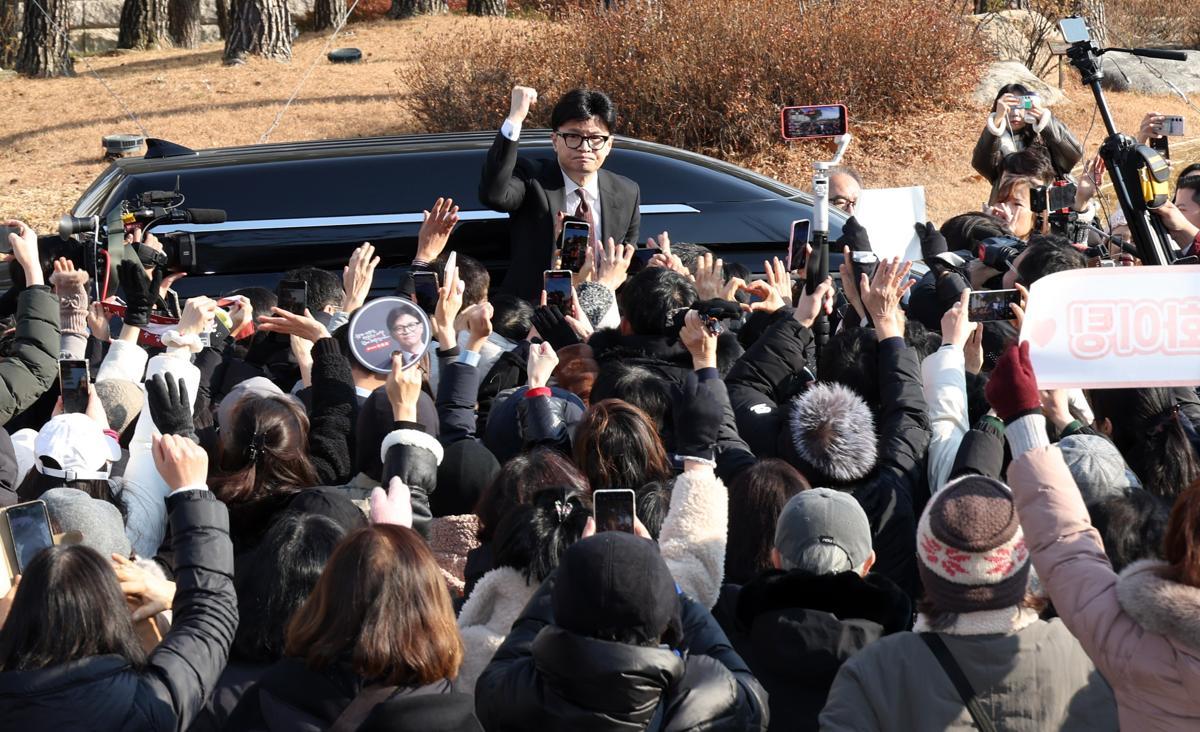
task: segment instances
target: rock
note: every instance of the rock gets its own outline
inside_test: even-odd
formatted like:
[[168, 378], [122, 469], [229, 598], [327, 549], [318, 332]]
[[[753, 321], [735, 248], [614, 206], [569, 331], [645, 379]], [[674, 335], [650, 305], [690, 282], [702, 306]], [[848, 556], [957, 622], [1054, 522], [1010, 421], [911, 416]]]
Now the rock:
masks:
[[979, 106], [987, 108], [991, 106], [999, 89], [1007, 83], [1020, 83], [1040, 95], [1046, 106], [1051, 107], [1067, 99], [1062, 91], [1056, 87], [1045, 82], [1036, 76], [1019, 61], [1000, 61], [992, 64], [984, 74], [973, 95], [974, 100]]
[[1104, 73], [1102, 84], [1105, 89], [1117, 91], [1131, 91], [1152, 95], [1164, 95], [1177, 96], [1176, 90], [1163, 81], [1164, 78], [1185, 95], [1200, 94], [1200, 50], [1187, 51], [1188, 58], [1186, 62], [1138, 58], [1122, 52], [1109, 52], [1102, 57]]
[[997, 60], [1027, 62], [1030, 49], [1030, 39], [1039, 36], [1043, 37], [1035, 61], [1035, 68], [1048, 69], [1053, 61], [1044, 41], [1061, 42], [1062, 37], [1054, 22], [1035, 12], [1026, 10], [1005, 10], [997, 12], [966, 16], [966, 20], [975, 26], [982, 45], [993, 53]]

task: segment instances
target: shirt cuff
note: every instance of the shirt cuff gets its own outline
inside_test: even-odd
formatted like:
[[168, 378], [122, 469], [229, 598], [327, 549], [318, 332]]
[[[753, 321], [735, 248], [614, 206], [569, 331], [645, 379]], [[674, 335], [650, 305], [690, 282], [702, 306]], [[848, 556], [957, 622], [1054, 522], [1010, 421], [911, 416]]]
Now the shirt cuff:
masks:
[[500, 129], [500, 133], [509, 140], [514, 142], [518, 141], [521, 133], [522, 125], [514, 123], [506, 119]]
[[1007, 425], [1005, 429], [1005, 435], [1009, 443], [1012, 455], [1014, 459], [1032, 450], [1051, 445], [1047, 434], [1045, 417], [1040, 414], [1029, 414], [1018, 419]]
[[178, 494], [193, 491], [207, 491], [208, 489], [206, 484], [201, 483], [201, 484], [188, 485], [172, 491], [172, 494]]
[[690, 461], [702, 464], [715, 469], [717, 465], [716, 461], [708, 457], [702, 457], [678, 454], [675, 456], [682, 462]]
[[393, 422], [392, 431], [408, 429], [423, 432], [427, 432], [426, 428], [420, 423], [401, 420], [397, 420]]
[[697, 379], [701, 382], [720, 378], [720, 374], [717, 368], [713, 367], [707, 367], [696, 370]]
[[481, 355], [479, 352], [468, 350], [463, 350], [458, 355], [457, 362], [460, 363], [466, 364], [473, 367], [478, 367], [481, 359]]

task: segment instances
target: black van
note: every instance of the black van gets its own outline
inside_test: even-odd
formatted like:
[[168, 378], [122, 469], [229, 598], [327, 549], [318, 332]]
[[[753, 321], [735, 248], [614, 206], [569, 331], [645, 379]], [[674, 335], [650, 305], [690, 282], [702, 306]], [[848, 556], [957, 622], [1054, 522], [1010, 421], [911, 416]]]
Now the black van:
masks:
[[[383, 260], [375, 281], [376, 295], [393, 289], [401, 267], [412, 259], [423, 212], [438, 196], [451, 196], [461, 208], [461, 222], [450, 239], [450, 247], [484, 261], [498, 283], [509, 266], [508, 216], [485, 208], [476, 196], [481, 167], [495, 132], [472, 132], [286, 143], [194, 151], [168, 144], [153, 144], [145, 157], [116, 160], [81, 196], [71, 213], [77, 217], [105, 216], [124, 201], [150, 190], [180, 190], [188, 207], [225, 209], [228, 220], [220, 224], [159, 226], [156, 231], [192, 231], [196, 237], [199, 265], [175, 287], [181, 294], [218, 293], [253, 284], [272, 287], [285, 270], [306, 264], [339, 272], [354, 248], [365, 240], [374, 243]], [[792, 220], [811, 218], [811, 197], [777, 181], [705, 156], [653, 143], [618, 136], [605, 168], [637, 181], [641, 188], [641, 240], [666, 230], [673, 240], [702, 244], [757, 271], [765, 256], [784, 253]], [[536, 158], [553, 156], [548, 130], [528, 130], [521, 137], [522, 155]], [[838, 237], [845, 216], [834, 208], [830, 215], [831, 239]]]

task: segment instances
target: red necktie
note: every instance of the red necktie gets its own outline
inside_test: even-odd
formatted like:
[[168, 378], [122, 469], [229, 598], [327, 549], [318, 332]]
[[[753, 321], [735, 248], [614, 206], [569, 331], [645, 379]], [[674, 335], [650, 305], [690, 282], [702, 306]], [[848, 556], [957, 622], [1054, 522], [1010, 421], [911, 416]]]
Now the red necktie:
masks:
[[579, 198], [579, 203], [576, 209], [574, 216], [578, 219], [589, 224], [589, 244], [593, 246], [593, 251], [597, 251], [596, 246], [599, 234], [596, 230], [595, 221], [590, 207], [587, 202], [585, 190], [581, 188], [577, 190]]

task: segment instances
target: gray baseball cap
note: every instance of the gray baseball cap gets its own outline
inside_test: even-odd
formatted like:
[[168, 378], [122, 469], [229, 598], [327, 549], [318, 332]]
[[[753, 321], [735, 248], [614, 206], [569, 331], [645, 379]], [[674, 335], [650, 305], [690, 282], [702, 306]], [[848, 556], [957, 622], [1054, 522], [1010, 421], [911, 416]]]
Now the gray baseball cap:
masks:
[[872, 536], [868, 518], [859, 504], [850, 494], [829, 488], [815, 488], [802, 491], [791, 498], [784, 506], [777, 522], [774, 545], [779, 552], [786, 568], [804, 569], [820, 575], [853, 570], [861, 566], [872, 553]]

